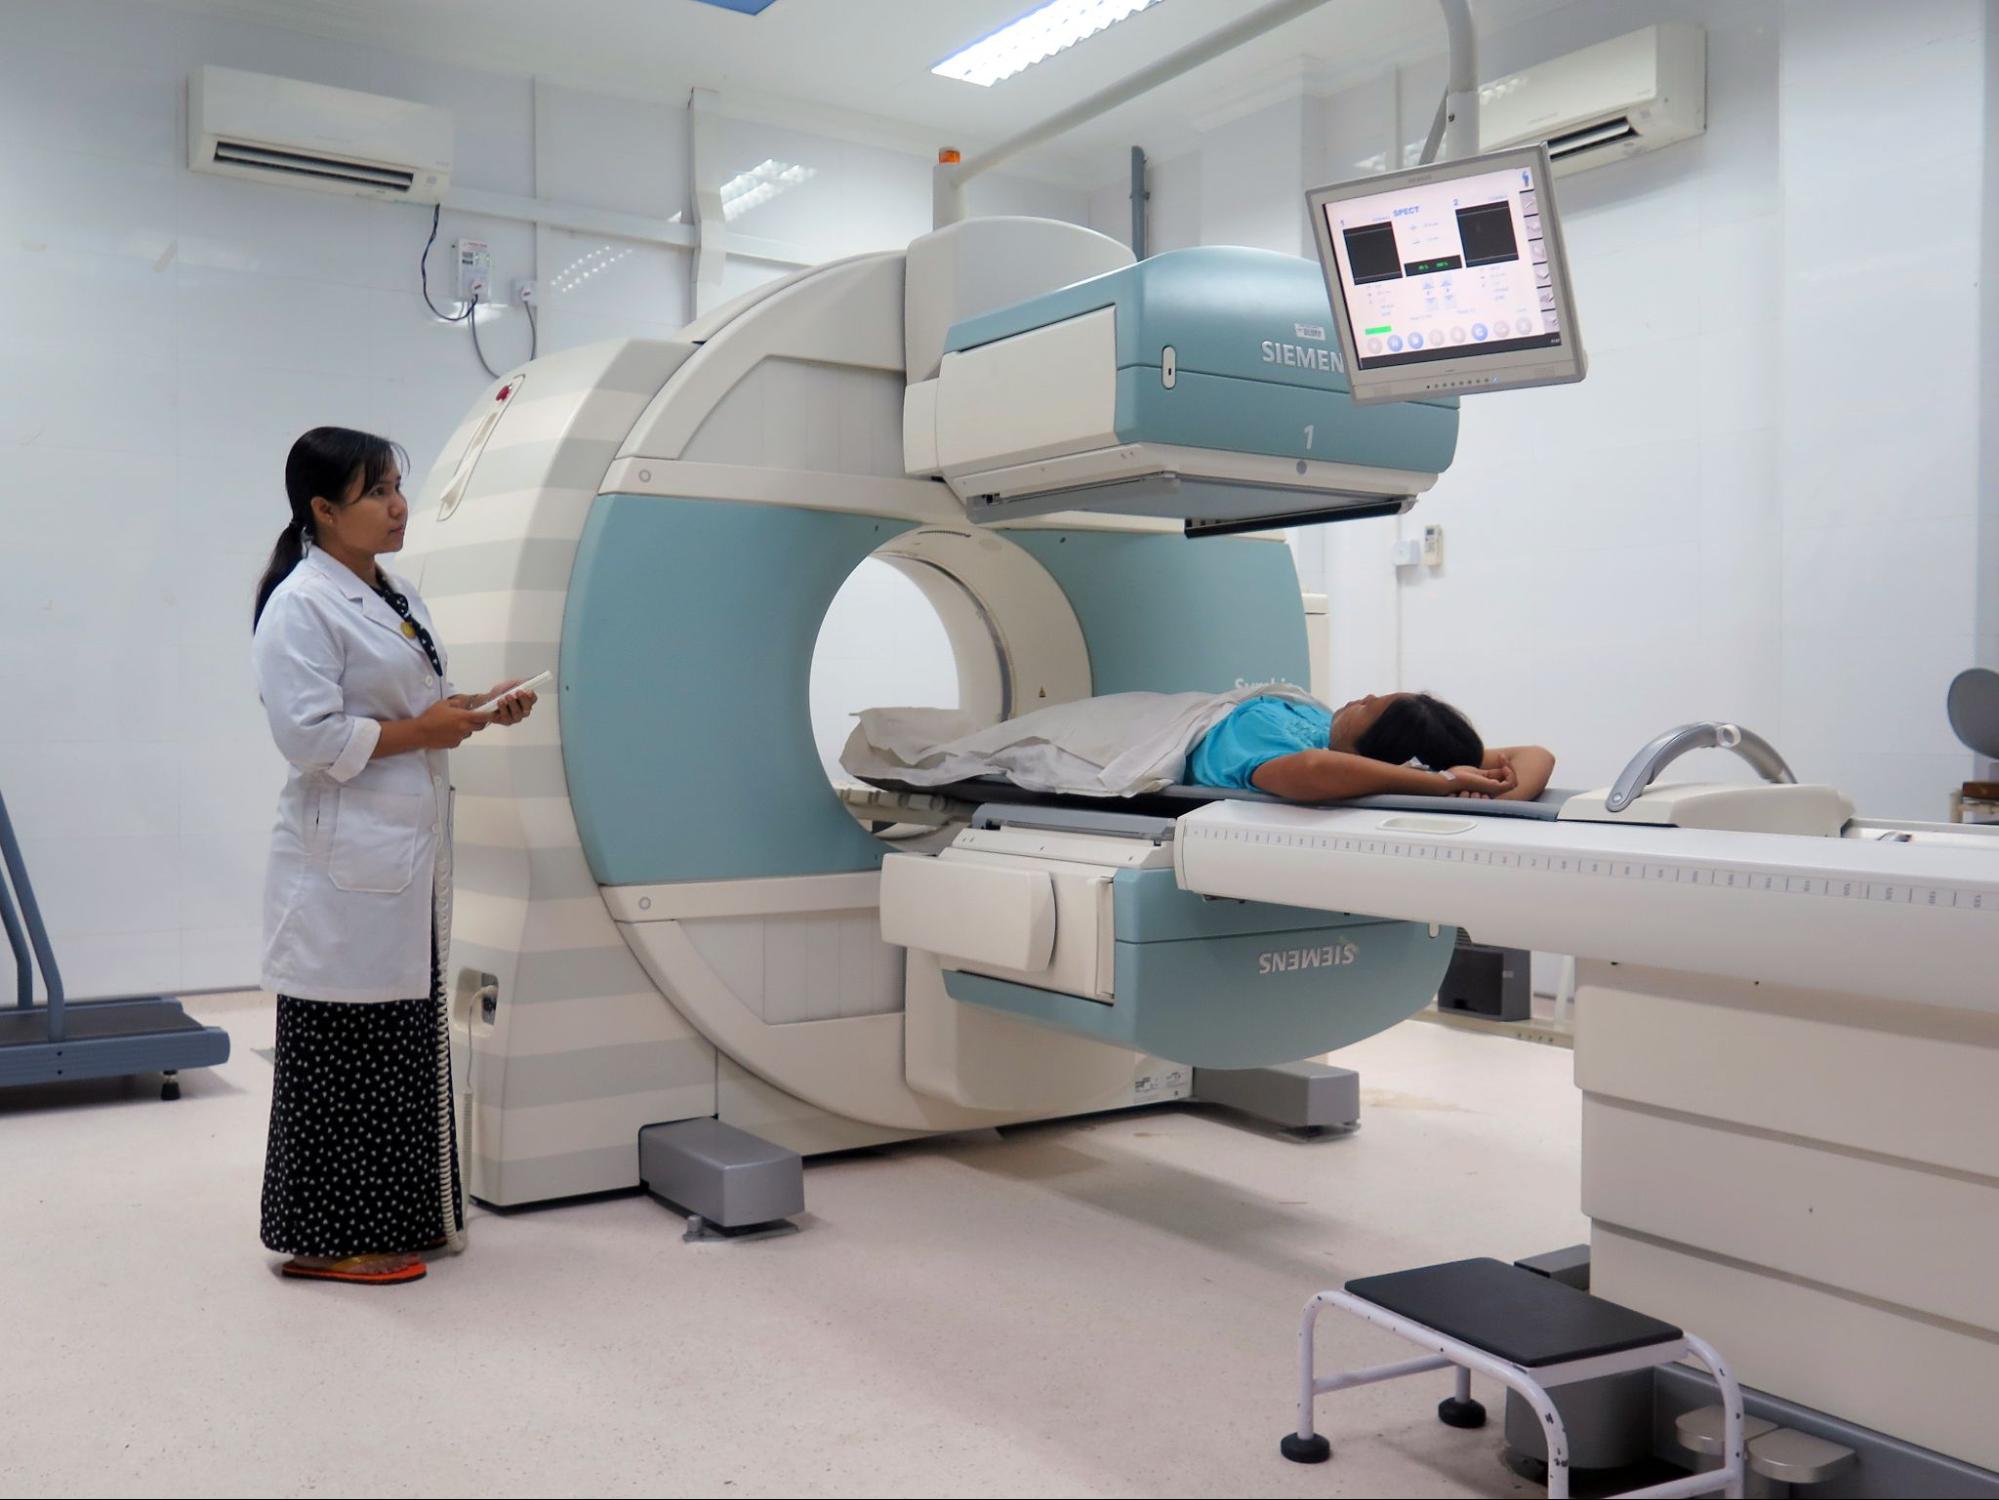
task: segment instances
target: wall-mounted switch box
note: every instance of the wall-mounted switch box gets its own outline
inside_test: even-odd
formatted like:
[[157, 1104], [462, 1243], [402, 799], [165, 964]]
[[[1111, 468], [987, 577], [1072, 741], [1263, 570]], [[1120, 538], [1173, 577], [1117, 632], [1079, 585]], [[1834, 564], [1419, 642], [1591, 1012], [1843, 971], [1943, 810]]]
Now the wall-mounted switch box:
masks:
[[483, 302], [490, 301], [493, 282], [493, 263], [489, 243], [480, 240], [460, 239], [457, 243], [458, 284], [457, 295], [460, 303]]

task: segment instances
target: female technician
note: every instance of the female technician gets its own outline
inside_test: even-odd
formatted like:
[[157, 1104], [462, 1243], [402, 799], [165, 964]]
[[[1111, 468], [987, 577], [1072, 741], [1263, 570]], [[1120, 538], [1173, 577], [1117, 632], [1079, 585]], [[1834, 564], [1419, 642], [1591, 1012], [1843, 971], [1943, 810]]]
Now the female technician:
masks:
[[449, 941], [452, 823], [446, 752], [491, 724], [519, 724], [536, 706], [532, 691], [475, 710], [511, 682], [478, 696], [451, 693], [445, 651], [416, 592], [377, 563], [402, 547], [410, 508], [400, 491], [402, 454], [391, 442], [364, 433], [322, 426], [306, 433], [290, 449], [285, 476], [291, 514], [256, 593], [253, 658], [258, 687], [276, 745], [290, 764], [267, 864], [262, 985], [278, 995], [276, 1073], [262, 1201], [262, 1243], [285, 1256], [284, 1275], [367, 1284], [411, 1282], [426, 1274], [422, 1254], [458, 1242], [463, 1225], [451, 1087], [448, 1018], [439, 979], [440, 954]]

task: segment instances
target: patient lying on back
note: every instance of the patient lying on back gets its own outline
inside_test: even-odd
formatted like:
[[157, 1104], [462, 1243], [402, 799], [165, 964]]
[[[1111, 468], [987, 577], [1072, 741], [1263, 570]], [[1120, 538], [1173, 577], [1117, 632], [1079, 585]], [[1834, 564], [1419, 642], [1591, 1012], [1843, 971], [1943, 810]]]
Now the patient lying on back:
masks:
[[1187, 762], [1187, 780], [1200, 785], [1260, 791], [1296, 801], [1321, 802], [1384, 794], [1451, 796], [1531, 800], [1546, 790], [1555, 762], [1552, 754], [1538, 745], [1488, 749], [1467, 719], [1450, 705], [1423, 693], [1399, 693], [1359, 698], [1330, 713], [1314, 703], [1279, 697], [1256, 697], [1239, 704], [1196, 745]]

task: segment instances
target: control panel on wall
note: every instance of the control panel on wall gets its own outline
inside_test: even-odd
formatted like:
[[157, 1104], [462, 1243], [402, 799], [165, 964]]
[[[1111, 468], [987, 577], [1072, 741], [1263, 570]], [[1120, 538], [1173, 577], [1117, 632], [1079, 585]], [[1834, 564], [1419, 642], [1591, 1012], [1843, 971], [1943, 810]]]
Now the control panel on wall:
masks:
[[1428, 524], [1423, 527], [1421, 536], [1400, 538], [1395, 542], [1393, 552], [1396, 567], [1440, 567], [1443, 562], [1443, 528], [1441, 524]]
[[458, 286], [456, 295], [461, 303], [492, 301], [493, 263], [489, 244], [482, 240], [462, 238], [457, 243]]

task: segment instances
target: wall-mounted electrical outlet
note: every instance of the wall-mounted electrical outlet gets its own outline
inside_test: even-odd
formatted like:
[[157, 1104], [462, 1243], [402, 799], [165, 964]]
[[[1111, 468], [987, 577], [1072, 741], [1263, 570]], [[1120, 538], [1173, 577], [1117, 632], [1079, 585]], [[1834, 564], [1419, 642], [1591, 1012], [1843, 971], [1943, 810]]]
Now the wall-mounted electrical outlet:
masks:
[[461, 303], [490, 301], [493, 282], [493, 265], [490, 247], [486, 241], [460, 238], [457, 242], [457, 296]]
[[532, 279], [524, 279], [516, 282], [514, 287], [516, 300], [524, 306], [539, 306], [538, 282]]

